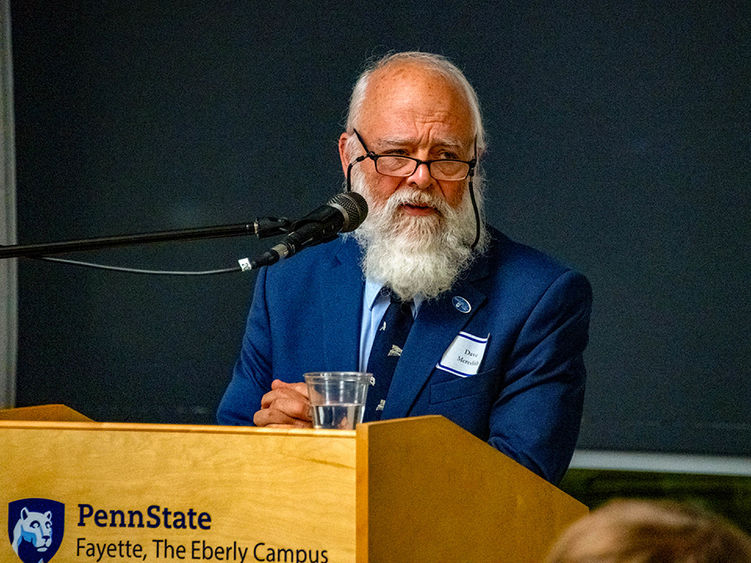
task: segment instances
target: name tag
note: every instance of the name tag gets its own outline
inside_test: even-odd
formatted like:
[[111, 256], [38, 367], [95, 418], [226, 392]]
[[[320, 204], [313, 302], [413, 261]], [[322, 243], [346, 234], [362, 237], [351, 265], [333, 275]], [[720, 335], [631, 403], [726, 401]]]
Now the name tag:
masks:
[[477, 374], [483, 358], [490, 335], [484, 338], [475, 336], [465, 332], [460, 332], [447, 349], [440, 361], [436, 366], [439, 369], [461, 377], [467, 377]]

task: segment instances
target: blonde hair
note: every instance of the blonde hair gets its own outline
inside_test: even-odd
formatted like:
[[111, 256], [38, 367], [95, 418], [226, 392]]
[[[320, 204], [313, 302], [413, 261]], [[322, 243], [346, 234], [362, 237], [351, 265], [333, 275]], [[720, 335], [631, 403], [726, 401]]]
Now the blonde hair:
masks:
[[720, 563], [751, 563], [751, 539], [739, 529], [719, 516], [685, 504], [671, 501], [616, 500], [608, 503], [575, 523], [559, 538], [547, 558], [547, 563]]

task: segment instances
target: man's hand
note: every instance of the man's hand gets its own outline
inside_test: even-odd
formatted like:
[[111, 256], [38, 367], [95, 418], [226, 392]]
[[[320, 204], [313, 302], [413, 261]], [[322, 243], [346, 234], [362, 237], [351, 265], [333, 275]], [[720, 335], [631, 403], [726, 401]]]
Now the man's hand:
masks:
[[302, 382], [294, 383], [287, 383], [280, 380], [273, 380], [271, 387], [271, 391], [262, 396], [261, 409], [254, 414], [254, 422], [255, 426], [282, 427], [312, 427], [310, 405], [306, 383]]

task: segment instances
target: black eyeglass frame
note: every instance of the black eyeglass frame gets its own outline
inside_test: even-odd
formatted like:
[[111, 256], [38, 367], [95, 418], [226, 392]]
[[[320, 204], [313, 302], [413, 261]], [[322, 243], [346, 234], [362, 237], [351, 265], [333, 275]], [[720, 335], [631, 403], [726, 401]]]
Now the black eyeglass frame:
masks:
[[[352, 129], [367, 154], [358, 157], [349, 164], [347, 172], [347, 185], [348, 191], [351, 191], [350, 186], [350, 173], [353, 166], [367, 158], [373, 160], [376, 171], [380, 174], [391, 177], [408, 177], [412, 175], [416, 172], [420, 165], [425, 164], [428, 168], [429, 174], [435, 179], [439, 181], [460, 181], [473, 177], [477, 159], [476, 137], [474, 141], [474, 157], [469, 161], [458, 159], [442, 159], [422, 160], [412, 157], [404, 155], [393, 155], [379, 154], [374, 152], [368, 148], [362, 137], [356, 129]], [[468, 165], [468, 171], [463, 177], [449, 180], [439, 180], [432, 175], [431, 165], [436, 162], [454, 162]], [[409, 160], [415, 162], [415, 168], [409, 174], [399, 175], [386, 174], [378, 170], [378, 158], [399, 158]]]

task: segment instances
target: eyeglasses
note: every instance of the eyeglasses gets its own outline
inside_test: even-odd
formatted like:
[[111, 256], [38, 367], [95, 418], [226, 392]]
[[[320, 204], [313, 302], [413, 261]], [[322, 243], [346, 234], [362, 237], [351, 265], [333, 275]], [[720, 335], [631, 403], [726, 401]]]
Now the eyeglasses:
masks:
[[354, 164], [368, 158], [374, 161], [376, 171], [380, 174], [393, 177], [408, 177], [414, 174], [420, 165], [426, 164], [430, 174], [435, 180], [452, 181], [459, 181], [473, 175], [476, 162], [476, 145], [475, 149], [475, 155], [472, 160], [466, 161], [455, 159], [445, 159], [423, 160], [407, 156], [377, 154], [368, 149], [358, 130], [353, 131], [367, 153], [357, 158], [349, 165], [348, 174]]
[[412, 157], [391, 155], [376, 154], [369, 150], [358, 131], [353, 129], [359, 141], [367, 153], [358, 157], [348, 165], [346, 176], [347, 192], [352, 192], [351, 173], [353, 166], [367, 158], [373, 160], [377, 172], [383, 175], [398, 177], [408, 177], [415, 173], [420, 164], [426, 164], [431, 175], [435, 180], [454, 181], [459, 181], [469, 177], [468, 190], [471, 199], [474, 212], [476, 230], [475, 239], [471, 246], [472, 250], [476, 247], [480, 239], [481, 228], [480, 223], [481, 219], [473, 188], [473, 179], [475, 167], [477, 163], [477, 138], [474, 139], [474, 154], [471, 161], [463, 161], [455, 159], [444, 159], [423, 161]]

